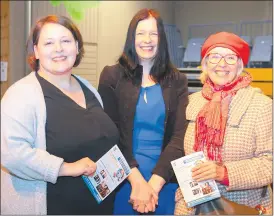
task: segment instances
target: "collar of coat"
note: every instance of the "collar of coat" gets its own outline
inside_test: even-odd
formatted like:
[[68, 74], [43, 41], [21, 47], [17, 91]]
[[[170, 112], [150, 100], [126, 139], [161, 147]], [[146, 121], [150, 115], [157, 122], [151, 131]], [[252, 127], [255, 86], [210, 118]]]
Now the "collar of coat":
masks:
[[[261, 92], [261, 90], [257, 88], [255, 88], [248, 86], [250, 87], [244, 88], [239, 90], [233, 98], [229, 106], [229, 108], [228, 119], [227, 124], [231, 126], [237, 126], [239, 125], [242, 118], [252, 100], [252, 99], [256, 93]], [[195, 121], [197, 116], [202, 107], [209, 101], [203, 97], [201, 91], [198, 92], [194, 93], [189, 96], [189, 104], [187, 107], [186, 112], [186, 116], [187, 120]]]

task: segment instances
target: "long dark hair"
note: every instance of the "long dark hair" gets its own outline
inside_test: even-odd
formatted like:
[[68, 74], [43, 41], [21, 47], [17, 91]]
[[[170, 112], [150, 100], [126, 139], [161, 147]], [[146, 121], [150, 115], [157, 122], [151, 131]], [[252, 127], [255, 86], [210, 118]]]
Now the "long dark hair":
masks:
[[159, 14], [156, 10], [152, 9], [147, 9], [145, 8], [136, 13], [136, 14], [132, 19], [129, 25], [127, 36], [122, 55], [118, 59], [119, 64], [124, 68], [124, 76], [130, 79], [134, 82], [140, 83], [142, 79], [142, 67], [139, 63], [138, 55], [137, 55], [135, 47], [135, 35], [137, 26], [139, 22], [146, 19], [150, 17], [154, 17], [156, 19], [159, 38], [158, 43], [158, 49], [156, 55], [154, 59], [154, 63], [151, 69], [150, 74], [152, 79], [156, 82], [160, 82], [167, 77], [172, 76], [177, 69], [171, 63], [169, 54], [168, 50], [168, 46], [166, 36], [164, 29], [163, 21]]

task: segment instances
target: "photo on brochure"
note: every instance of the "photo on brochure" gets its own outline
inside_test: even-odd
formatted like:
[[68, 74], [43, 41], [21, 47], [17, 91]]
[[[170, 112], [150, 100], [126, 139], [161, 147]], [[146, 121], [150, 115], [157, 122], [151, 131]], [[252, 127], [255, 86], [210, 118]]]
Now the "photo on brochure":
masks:
[[95, 198], [98, 203], [101, 203], [119, 184], [125, 180], [130, 173], [131, 170], [121, 151], [116, 144], [104, 155], [96, 162], [97, 168], [95, 174], [92, 176], [81, 176], [89, 189], [91, 193]]
[[196, 152], [186, 156], [182, 157], [171, 162], [171, 164], [181, 190], [184, 196], [184, 198], [188, 207], [192, 207], [197, 205], [214, 199], [220, 197], [220, 193], [216, 184], [215, 180], [208, 180], [199, 182], [192, 180], [192, 173], [191, 169], [196, 166], [205, 162], [206, 160], [204, 154], [201, 150], [200, 152]]

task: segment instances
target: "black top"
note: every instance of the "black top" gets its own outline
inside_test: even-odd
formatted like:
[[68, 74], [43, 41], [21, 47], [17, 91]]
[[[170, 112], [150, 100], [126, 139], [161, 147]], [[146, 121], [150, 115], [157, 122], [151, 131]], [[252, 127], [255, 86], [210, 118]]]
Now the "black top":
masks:
[[[74, 76], [80, 84], [85, 96], [87, 107], [86, 109], [81, 107], [59, 89], [36, 73], [37, 78], [41, 85], [44, 95], [47, 113], [46, 128], [46, 144], [48, 153], [64, 158], [64, 162], [74, 162], [83, 158], [88, 157], [95, 162], [114, 145], [118, 143], [118, 131], [115, 125], [102, 108], [95, 95], [79, 80]], [[98, 204], [80, 176], [78, 177], [59, 177], [56, 184], [47, 183], [47, 214], [61, 214], [65, 215], [70, 214], [76, 215], [91, 214], [112, 214], [114, 198], [114, 193], [110, 194], [101, 204]]]
[[[105, 111], [118, 126], [120, 135], [119, 146], [128, 162], [131, 167], [136, 167], [138, 164], [133, 155], [132, 150], [132, 139], [135, 113], [141, 85], [141, 83], [135, 83], [124, 77], [124, 70], [122, 66], [118, 64], [111, 66], [106, 66], [101, 73], [99, 82], [98, 91], [102, 98]], [[184, 143], [184, 137], [187, 126], [186, 113], [186, 109], [188, 102], [188, 84], [186, 76], [178, 71], [174, 71], [174, 76], [166, 78], [160, 83], [164, 100], [166, 116], [165, 117], [165, 127], [162, 153], [155, 167], [152, 172], [164, 178], [168, 182], [177, 182], [170, 162], [185, 155], [183, 147]], [[140, 73], [142, 76], [142, 71], [136, 71], [136, 73]]]

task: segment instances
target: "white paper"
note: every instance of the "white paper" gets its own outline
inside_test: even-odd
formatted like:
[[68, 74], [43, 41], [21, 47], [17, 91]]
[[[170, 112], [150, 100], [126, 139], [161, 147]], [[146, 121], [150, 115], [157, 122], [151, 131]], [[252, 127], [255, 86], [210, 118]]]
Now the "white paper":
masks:
[[201, 151], [183, 157], [175, 160], [171, 162], [174, 171], [185, 200], [188, 207], [192, 207], [201, 203], [203, 203], [219, 197], [221, 196], [216, 183], [215, 180], [209, 180], [197, 182], [192, 179], [192, 174], [191, 169], [195, 166], [206, 161], [206, 158], [204, 157], [204, 153]]
[[118, 185], [126, 179], [129, 174], [130, 174], [131, 170], [128, 164], [117, 145], [115, 145], [103, 156], [96, 162], [97, 166], [96, 172], [92, 177], [82, 176], [82, 177], [86, 184], [98, 203], [101, 203]]
[[1, 81], [7, 81], [7, 72], [8, 62], [1, 61]]

